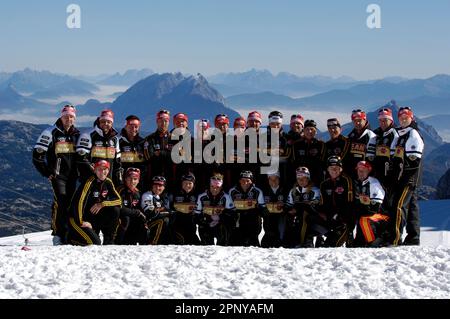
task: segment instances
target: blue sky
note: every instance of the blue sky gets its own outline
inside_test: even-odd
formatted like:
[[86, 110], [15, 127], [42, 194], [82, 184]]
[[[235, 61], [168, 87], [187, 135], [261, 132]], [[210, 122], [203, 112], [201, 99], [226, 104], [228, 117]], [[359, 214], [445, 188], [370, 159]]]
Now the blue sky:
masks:
[[[72, 74], [91, 74], [121, 72], [127, 69], [148, 67], [158, 72], [177, 71], [209, 75], [221, 72], [240, 72], [252, 68], [267, 69], [273, 72], [286, 71], [301, 75], [348, 75], [361, 80], [392, 75], [411, 77], [425, 77], [440, 73], [450, 73], [450, 0], [418, 1], [405, 1], [357, 0], [335, 1], [328, 0], [309, 1], [229, 0], [225, 1], [203, 0], [179, 1], [102, 1], [73, 0], [23, 1], [2, 0], [0, 4], [0, 70], [9, 72], [28, 67]], [[81, 6], [82, 28], [75, 30], [66, 28], [66, 8], [71, 2]], [[374, 31], [366, 27], [367, 7], [371, 2], [381, 6], [382, 28]]]

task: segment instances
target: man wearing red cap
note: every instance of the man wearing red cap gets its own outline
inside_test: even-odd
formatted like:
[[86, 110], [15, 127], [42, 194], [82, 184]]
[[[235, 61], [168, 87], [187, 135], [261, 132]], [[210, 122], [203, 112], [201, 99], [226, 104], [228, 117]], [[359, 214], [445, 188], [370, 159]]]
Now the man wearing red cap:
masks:
[[[255, 176], [260, 176], [260, 169], [261, 163], [260, 163], [258, 154], [260, 150], [260, 138], [259, 134], [262, 123], [262, 118], [261, 114], [257, 111], [253, 111], [248, 114], [247, 121], [247, 126], [244, 137], [245, 143], [244, 154], [245, 152], [245, 164], [239, 167], [240, 169], [247, 170], [251, 171]], [[234, 171], [232, 183], [234, 184], [238, 176], [236, 174], [241, 173], [238, 171]]]
[[54, 196], [54, 201], [52, 207], [52, 228], [53, 242], [55, 245], [67, 243], [68, 217], [68, 209], [71, 197], [76, 188], [77, 174], [75, 150], [75, 146], [79, 138], [80, 134], [79, 130], [75, 128], [76, 110], [72, 105], [67, 105], [62, 108], [60, 118], [56, 121], [55, 125], [44, 130], [39, 137], [33, 150], [33, 164], [42, 176], [48, 178], [52, 185]]
[[388, 194], [393, 185], [389, 184], [389, 177], [392, 172], [391, 158], [394, 153], [394, 149], [398, 139], [398, 134], [395, 128], [391, 109], [387, 108], [381, 108], [378, 112], [379, 127], [373, 132], [376, 134], [375, 149], [375, 156], [372, 162], [374, 169], [374, 175], [380, 182], [387, 191]]
[[358, 177], [355, 181], [354, 196], [354, 207], [357, 226], [357, 231], [354, 243], [354, 247], [379, 247], [384, 245], [383, 233], [389, 218], [385, 213], [384, 215], [381, 205], [385, 196], [385, 191], [377, 179], [369, 176], [373, 166], [367, 161], [359, 161], [355, 169]]
[[120, 223], [117, 231], [117, 235], [115, 241], [116, 244], [130, 245], [134, 245], [138, 243], [142, 244], [146, 244], [145, 237], [146, 232], [145, 227], [146, 217], [143, 213], [140, 207], [141, 195], [138, 185], [140, 181], [141, 172], [139, 168], [129, 167], [124, 174], [124, 185], [119, 186], [117, 190], [122, 200], [122, 206], [120, 210]]
[[156, 115], [157, 128], [155, 132], [147, 136], [144, 143], [144, 154], [148, 164], [145, 185], [150, 185], [153, 176], [163, 176], [167, 179], [171, 179], [173, 175], [172, 168], [173, 163], [171, 157], [172, 143], [170, 143], [170, 134], [169, 130], [170, 118], [170, 112], [167, 110], [160, 110]]
[[110, 245], [114, 243], [115, 236], [119, 221], [120, 210], [122, 202], [120, 196], [116, 190], [112, 181], [109, 177], [110, 164], [107, 160], [99, 159], [94, 164], [94, 175], [91, 175], [85, 182], [81, 183], [72, 199], [71, 208], [72, 217], [70, 217], [69, 232], [69, 242], [74, 245], [100, 245], [101, 241], [99, 236], [100, 230], [103, 235], [103, 245]]
[[[286, 134], [283, 129], [283, 114], [279, 111], [273, 111], [269, 113], [268, 119], [269, 125], [263, 138], [265, 138], [267, 149], [263, 149], [262, 151], [271, 156], [275, 156], [277, 154], [279, 158], [279, 169], [280, 175], [284, 178], [288, 177], [288, 173], [291, 167], [288, 162], [292, 148], [288, 143], [286, 138]], [[273, 148], [271, 144], [272, 134], [278, 134], [278, 149]], [[261, 185], [267, 182], [267, 178], [261, 174], [257, 174], [258, 178], [257, 179], [257, 183]], [[269, 167], [270, 163], [266, 164], [262, 164]]]
[[355, 179], [356, 177], [356, 172], [354, 168], [358, 162], [366, 160], [366, 158], [372, 161], [375, 155], [375, 142], [376, 136], [374, 132], [370, 130], [370, 126], [365, 112], [359, 109], [352, 111], [351, 119], [354, 126], [353, 130], [349, 133], [348, 138], [350, 143], [350, 147], [347, 160], [344, 164], [345, 165], [344, 170]]
[[197, 129], [196, 136], [196, 142], [202, 147], [197, 149], [194, 146], [194, 151], [192, 154], [194, 158], [194, 176], [196, 176], [196, 187], [197, 191], [202, 192], [206, 190], [209, 186], [209, 177], [212, 173], [212, 165], [203, 162], [203, 152], [205, 148], [210, 142], [210, 121], [207, 119], [202, 119], [197, 122], [196, 129]]
[[290, 123], [290, 129], [288, 133], [286, 134], [286, 138], [289, 145], [293, 145], [294, 143], [302, 138], [303, 134], [304, 122], [304, 118], [302, 115], [298, 114], [294, 114], [291, 116]]
[[104, 109], [94, 123], [94, 128], [86, 133], [81, 134], [76, 149], [78, 157], [78, 164], [81, 180], [87, 180], [93, 173], [92, 164], [100, 160], [105, 160], [110, 164], [109, 177], [113, 180], [116, 185], [120, 185], [122, 179], [121, 156], [119, 142], [119, 134], [113, 127], [114, 119], [114, 115], [113, 111], [109, 109]]
[[406, 224], [407, 235], [403, 243], [406, 245], [420, 245], [420, 231], [419, 208], [417, 204], [417, 197], [416, 188], [419, 182], [424, 144], [423, 140], [418, 130], [417, 124], [414, 120], [414, 115], [411, 107], [401, 107], [398, 112], [398, 119], [401, 126], [397, 129], [399, 136], [398, 140], [395, 146], [395, 151], [392, 160], [393, 166], [392, 177], [395, 184], [394, 191], [392, 192], [393, 202], [390, 213], [393, 214], [390, 221], [391, 241], [394, 246], [401, 244], [401, 239], [403, 228]]
[[[134, 115], [129, 115], [126, 119], [125, 127], [121, 131], [119, 142], [121, 154], [121, 162], [124, 173], [130, 167], [139, 168], [141, 176], [145, 176], [145, 172], [146, 166], [144, 155], [144, 139], [139, 134], [141, 123], [140, 119]], [[141, 189], [143, 185], [143, 178], [139, 183]]]
[[[180, 163], [172, 163], [172, 173], [174, 178], [169, 182], [169, 189], [174, 190], [177, 186], [180, 181], [182, 176], [194, 172], [194, 138], [191, 133], [188, 127], [188, 116], [184, 113], [178, 113], [173, 116], [174, 128], [170, 133], [170, 141], [172, 149], [178, 145], [184, 145], [178, 148], [178, 155], [184, 160]], [[184, 144], [185, 139], [189, 139], [189, 143]]]
[[219, 174], [224, 176], [225, 184], [228, 188], [231, 183], [232, 173], [231, 169], [233, 165], [227, 162], [226, 153], [227, 155], [227, 138], [235, 138], [231, 135], [227, 135], [230, 123], [228, 115], [224, 114], [217, 114], [214, 121], [216, 131], [219, 130], [222, 135], [222, 150], [221, 163], [216, 161], [212, 164], [205, 164], [204, 166], [207, 170], [206, 172], [208, 175], [213, 174]]

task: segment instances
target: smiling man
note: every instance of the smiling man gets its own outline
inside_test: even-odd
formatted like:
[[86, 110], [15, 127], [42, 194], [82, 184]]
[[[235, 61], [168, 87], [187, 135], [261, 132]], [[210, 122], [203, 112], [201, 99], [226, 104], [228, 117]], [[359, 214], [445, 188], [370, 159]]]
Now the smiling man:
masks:
[[54, 245], [63, 244], [67, 243], [68, 217], [68, 207], [70, 203], [70, 199], [76, 187], [77, 175], [75, 151], [75, 146], [80, 135], [79, 130], [75, 128], [76, 114], [76, 110], [72, 105], [67, 105], [62, 108], [60, 117], [57, 121], [54, 126], [47, 129], [39, 136], [33, 151], [33, 164], [43, 177], [48, 178], [52, 185], [54, 193], [54, 201], [52, 207], [52, 232]]

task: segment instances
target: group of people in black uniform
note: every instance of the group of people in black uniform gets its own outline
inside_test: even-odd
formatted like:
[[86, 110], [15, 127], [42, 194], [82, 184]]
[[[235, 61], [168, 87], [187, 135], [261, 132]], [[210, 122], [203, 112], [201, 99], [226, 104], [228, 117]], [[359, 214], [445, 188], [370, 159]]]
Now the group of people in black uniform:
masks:
[[[378, 112], [378, 129], [371, 131], [365, 112], [359, 109], [352, 112], [351, 118], [354, 128], [348, 136], [343, 136], [340, 122], [336, 117], [326, 121], [330, 138], [326, 143], [317, 138], [317, 123], [313, 120], [306, 120], [299, 114], [291, 115], [289, 132], [282, 131], [283, 114], [275, 110], [269, 114], [268, 127], [262, 128], [262, 115], [255, 110], [247, 116], [234, 119], [232, 129], [227, 114], [217, 114], [212, 128], [208, 119], [196, 121], [196, 133], [191, 135], [186, 114], [178, 113], [173, 116], [173, 131], [169, 130], [171, 118], [170, 111], [160, 110], [156, 116], [157, 131], [144, 138], [140, 134], [141, 119], [134, 115], [127, 116], [125, 127], [119, 132], [114, 129], [114, 114], [112, 110], [103, 110], [90, 131], [82, 133], [75, 127], [76, 109], [70, 105], [65, 105], [56, 124], [41, 133], [33, 150], [33, 162], [38, 171], [51, 182], [54, 194], [52, 209], [52, 227], [53, 243], [78, 245], [105, 244], [131, 245], [166, 244], [283, 247], [376, 247], [420, 244], [420, 224], [416, 190], [420, 173], [424, 144], [410, 107], [401, 107], [397, 113], [399, 127], [394, 127], [393, 111], [382, 107]], [[213, 149], [214, 162], [199, 160], [219, 136], [223, 152]], [[268, 168], [261, 154], [277, 159], [276, 169], [269, 169], [262, 175], [261, 168]], [[174, 160], [174, 154], [186, 155], [181, 163]], [[407, 236], [402, 236], [405, 225]], [[224, 143], [231, 138], [234, 143]]]

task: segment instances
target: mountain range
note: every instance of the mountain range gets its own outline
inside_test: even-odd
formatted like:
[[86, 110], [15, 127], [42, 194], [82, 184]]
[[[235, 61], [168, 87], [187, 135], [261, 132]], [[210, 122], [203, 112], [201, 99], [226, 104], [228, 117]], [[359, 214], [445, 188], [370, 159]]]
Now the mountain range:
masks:
[[358, 82], [349, 76], [344, 76], [336, 78], [325, 76], [306, 76], [302, 77], [286, 72], [281, 72], [275, 75], [267, 70], [260, 70], [252, 69], [248, 71], [239, 73], [222, 73], [208, 77], [208, 82], [226, 96], [248, 93], [257, 93], [266, 91], [270, 91], [278, 94], [300, 96], [304, 96], [339, 88], [347, 88]]
[[10, 113], [14, 113], [26, 109], [33, 109], [38, 112], [43, 110], [43, 109], [47, 110], [51, 105], [36, 100], [22, 95], [18, 92], [12, 84], [0, 89], [0, 114]]
[[356, 84], [348, 88], [342, 89], [336, 89], [306, 97], [300, 98], [292, 98], [288, 96], [280, 94], [276, 94], [274, 90], [255, 93], [248, 92], [244, 94], [235, 95], [227, 97], [227, 102], [230, 107], [265, 107], [269, 106], [292, 107], [297, 107], [310, 110], [324, 110], [335, 111], [350, 110], [357, 106], [365, 108], [367, 110], [372, 110], [377, 108], [388, 100], [395, 99], [401, 105], [412, 105], [417, 115], [428, 115], [437, 113], [450, 114], [450, 75], [437, 75], [427, 79], [419, 79], [409, 80], [403, 79], [395, 81], [395, 77], [361, 84]]
[[97, 82], [99, 84], [105, 85], [126, 86], [130, 86], [147, 77], [155, 73], [151, 69], [142, 69], [140, 70], [132, 69], [128, 70], [122, 74], [118, 72], [103, 79]]
[[222, 95], [209, 85], [207, 80], [200, 74], [193, 76], [184, 76], [180, 73], [167, 73], [163, 74], [154, 74], [138, 82], [132, 86], [125, 92], [118, 97], [113, 103], [107, 104], [92, 100], [84, 105], [80, 105], [79, 108], [82, 112], [90, 112], [95, 108], [97, 110], [105, 107], [109, 107], [114, 111], [117, 118], [122, 119], [131, 114], [135, 114], [141, 118], [143, 130], [151, 130], [155, 128], [155, 116], [158, 111], [163, 108], [170, 110], [171, 114], [173, 115], [179, 112], [184, 112], [188, 114], [190, 121], [190, 127], [193, 127], [193, 121], [199, 119], [206, 118], [213, 121], [216, 114], [224, 113], [228, 114], [231, 120], [240, 115], [237, 112], [225, 106], [225, 101]]
[[33, 98], [40, 99], [55, 99], [66, 95], [82, 96], [91, 95], [99, 89], [95, 84], [80, 80], [68, 75], [52, 73], [48, 71], [37, 71], [26, 68], [26, 69], [12, 73], [2, 73], [0, 76], [0, 90], [13, 86], [19, 93], [26, 94], [33, 94]]

